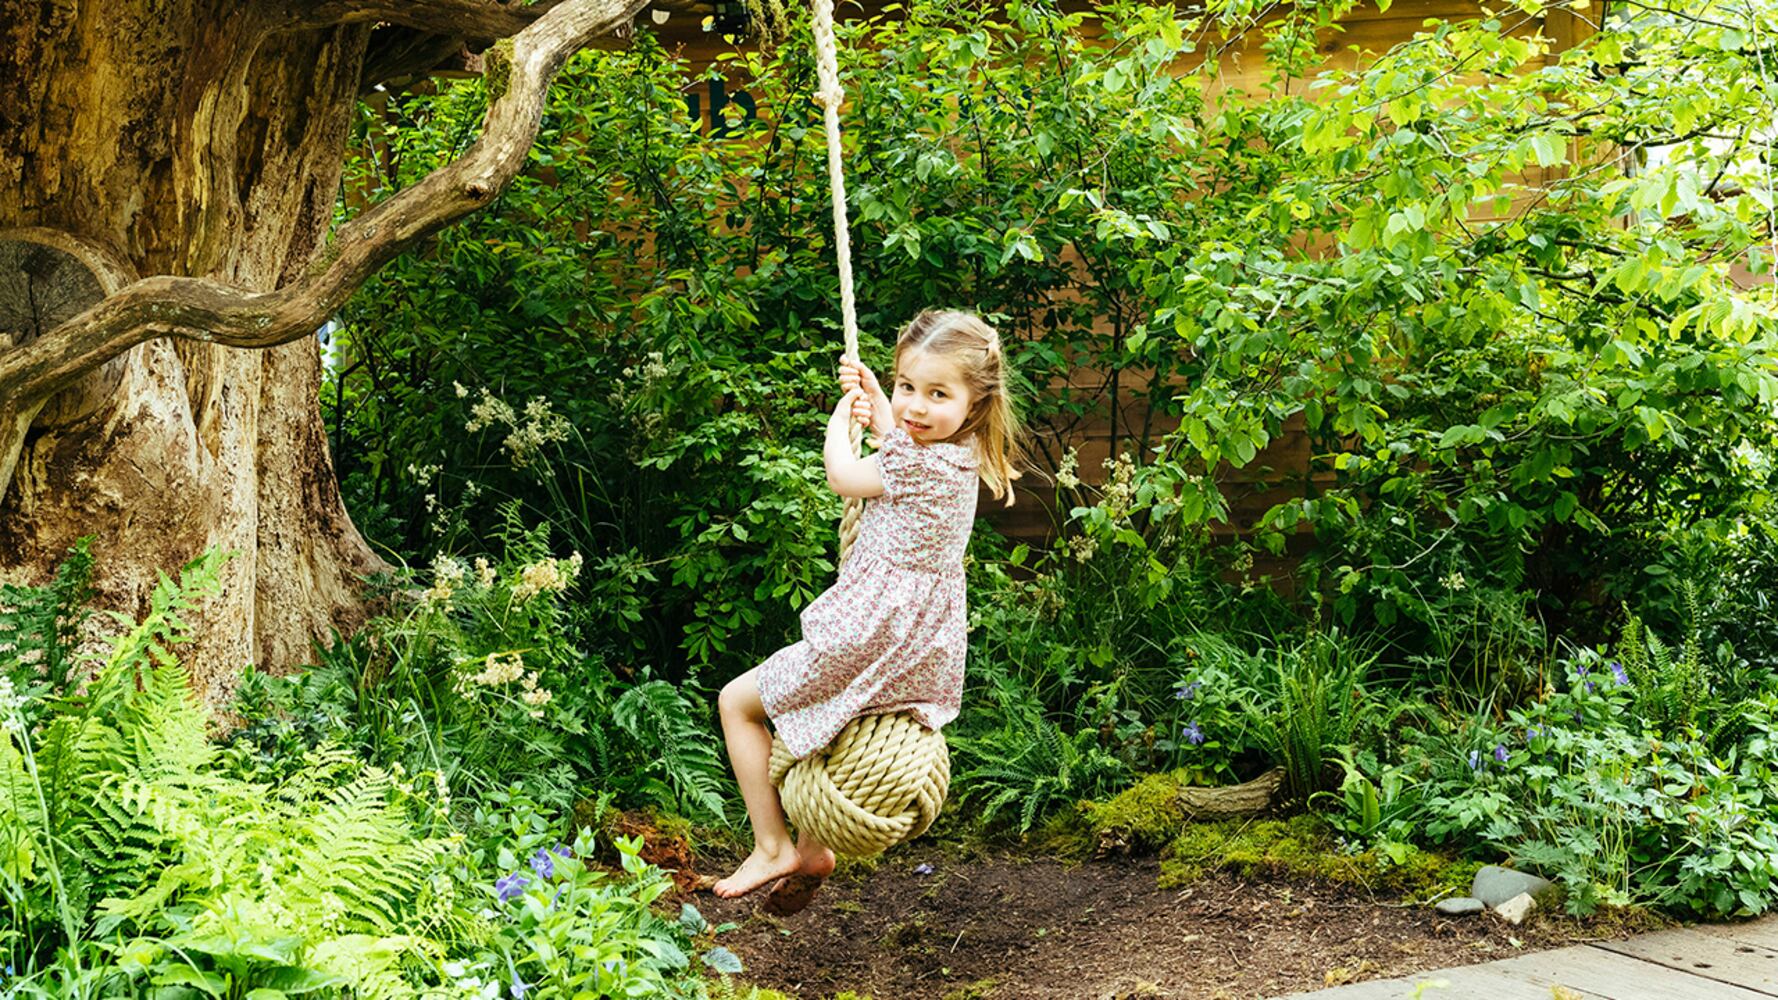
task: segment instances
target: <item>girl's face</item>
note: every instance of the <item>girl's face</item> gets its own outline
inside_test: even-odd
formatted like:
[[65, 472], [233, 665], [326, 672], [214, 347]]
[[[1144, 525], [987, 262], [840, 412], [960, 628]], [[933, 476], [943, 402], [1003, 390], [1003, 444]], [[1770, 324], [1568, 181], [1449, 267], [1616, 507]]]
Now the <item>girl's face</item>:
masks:
[[967, 417], [972, 400], [959, 367], [945, 358], [918, 351], [910, 351], [902, 355], [897, 368], [892, 399], [892, 413], [898, 425], [905, 429], [915, 441], [923, 444], [946, 440], [956, 433]]

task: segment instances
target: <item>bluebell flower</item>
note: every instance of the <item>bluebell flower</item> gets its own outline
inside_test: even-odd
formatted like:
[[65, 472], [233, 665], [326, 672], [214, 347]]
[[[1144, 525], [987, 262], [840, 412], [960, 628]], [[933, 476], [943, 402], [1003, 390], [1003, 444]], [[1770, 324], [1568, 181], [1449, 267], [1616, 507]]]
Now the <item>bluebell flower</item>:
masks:
[[533, 984], [527, 984], [521, 981], [516, 972], [514, 972], [510, 987], [511, 994], [514, 1000], [522, 1000], [526, 993], [531, 989]]
[[1503, 745], [1497, 745], [1493, 752], [1494, 759], [1503, 764], [1507, 762], [1509, 757], [1507, 749]]
[[1197, 692], [1202, 688], [1202, 681], [1193, 681], [1176, 689], [1174, 697], [1178, 700], [1188, 700], [1194, 698]]
[[519, 872], [514, 872], [503, 877], [494, 883], [494, 888], [498, 898], [502, 902], [508, 901], [523, 893], [525, 887], [530, 881], [529, 877]]
[[1193, 745], [1201, 745], [1207, 739], [1199, 727], [1197, 720], [1192, 720], [1182, 729], [1182, 736], [1187, 742]]
[[1480, 771], [1484, 765], [1480, 750], [1471, 750], [1468, 755], [1468, 762], [1469, 766], [1472, 771]]
[[1614, 660], [1609, 664], [1617, 686], [1626, 686], [1630, 684], [1630, 680], [1628, 676], [1627, 671], [1619, 661]]
[[547, 849], [539, 848], [530, 860], [530, 865], [540, 878], [549, 879], [554, 875], [554, 856]]
[[571, 850], [565, 845], [559, 843], [550, 849], [550, 852], [563, 859], [568, 859], [573, 856]]
[[1526, 740], [1528, 742], [1544, 735], [1542, 730], [1538, 727], [1533, 726], [1527, 729], [1526, 734]]
[[934, 871], [934, 867], [929, 863], [921, 863], [912, 870], [913, 875], [931, 875]]

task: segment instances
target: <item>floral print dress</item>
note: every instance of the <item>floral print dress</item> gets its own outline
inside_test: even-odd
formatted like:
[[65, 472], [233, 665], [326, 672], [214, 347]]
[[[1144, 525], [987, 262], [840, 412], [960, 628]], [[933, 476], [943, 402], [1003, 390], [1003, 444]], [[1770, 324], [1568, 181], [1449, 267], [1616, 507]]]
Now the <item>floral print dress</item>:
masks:
[[763, 706], [790, 752], [800, 760], [826, 746], [850, 720], [861, 715], [909, 710], [922, 724], [937, 730], [959, 713], [967, 642], [966, 598], [963, 558], [974, 520], [978, 488], [974, 448], [966, 443], [916, 444], [902, 427], [889, 431], [876, 455], [885, 493], [866, 502], [856, 541], [834, 584], [801, 612], [802, 639], [770, 656], [758, 669], [757, 682]]

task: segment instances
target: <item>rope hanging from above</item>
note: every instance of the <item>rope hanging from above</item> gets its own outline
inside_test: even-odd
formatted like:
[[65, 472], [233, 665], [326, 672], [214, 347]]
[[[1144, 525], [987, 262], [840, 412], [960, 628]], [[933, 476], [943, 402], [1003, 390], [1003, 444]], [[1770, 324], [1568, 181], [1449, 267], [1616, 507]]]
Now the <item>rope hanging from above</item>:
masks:
[[[814, 0], [813, 26], [819, 87], [813, 99], [822, 107], [833, 220], [834, 243], [838, 270], [845, 358], [855, 362], [859, 359], [858, 334], [851, 262], [848, 214], [841, 142], [839, 112], [845, 95], [839, 81], [832, 0]], [[863, 505], [859, 498], [847, 497], [840, 527], [840, 563], [844, 563], [855, 541]], [[861, 427], [854, 421], [849, 427], [853, 454], [859, 453], [862, 438]]]
[[[798, 762], [779, 739], [774, 738], [770, 771], [790, 823], [843, 855], [870, 856], [923, 833], [937, 816], [947, 793], [950, 773], [948, 752], [943, 735], [920, 724], [909, 712], [860, 716], [852, 720], [827, 747]], [[858, 361], [858, 338], [839, 119], [844, 94], [839, 82], [832, 0], [814, 0], [813, 23], [819, 89], [814, 96], [823, 109], [846, 359]], [[840, 562], [843, 566], [857, 537], [863, 501], [848, 496], [840, 527]], [[854, 421], [850, 426], [851, 449], [859, 453], [862, 431]]]

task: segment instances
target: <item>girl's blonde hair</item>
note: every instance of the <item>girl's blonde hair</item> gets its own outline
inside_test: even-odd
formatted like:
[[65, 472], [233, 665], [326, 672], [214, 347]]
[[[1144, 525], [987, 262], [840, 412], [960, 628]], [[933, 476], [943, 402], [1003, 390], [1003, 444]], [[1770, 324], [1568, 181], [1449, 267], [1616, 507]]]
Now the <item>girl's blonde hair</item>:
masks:
[[901, 333], [895, 349], [895, 367], [899, 371], [904, 355], [913, 351], [944, 358], [957, 366], [970, 393], [970, 410], [952, 439], [961, 440], [972, 436], [979, 474], [997, 500], [1004, 497], [1007, 507], [1015, 503], [1011, 483], [1022, 475], [1018, 467], [1023, 463], [1022, 425], [1010, 398], [1009, 373], [998, 333], [980, 318], [969, 312], [927, 310], [918, 314]]

